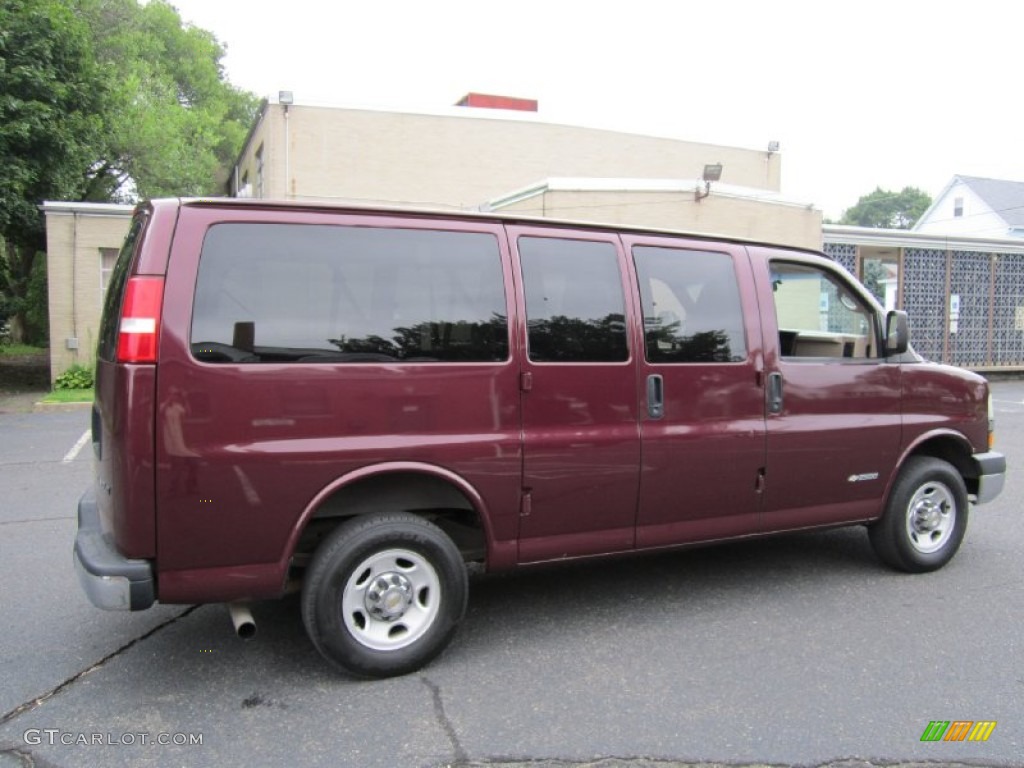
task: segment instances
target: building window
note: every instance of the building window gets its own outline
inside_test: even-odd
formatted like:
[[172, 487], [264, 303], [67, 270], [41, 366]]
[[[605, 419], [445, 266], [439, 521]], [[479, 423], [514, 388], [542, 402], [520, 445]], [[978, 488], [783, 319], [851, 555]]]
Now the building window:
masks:
[[256, 198], [264, 198], [264, 146], [262, 143], [255, 152], [256, 176]]
[[108, 285], [118, 256], [119, 250], [116, 248], [99, 248], [101, 259], [101, 292], [105, 294]]
[[958, 218], [963, 216], [963, 210], [964, 206], [962, 197], [956, 197], [954, 200], [954, 208], [953, 215]]

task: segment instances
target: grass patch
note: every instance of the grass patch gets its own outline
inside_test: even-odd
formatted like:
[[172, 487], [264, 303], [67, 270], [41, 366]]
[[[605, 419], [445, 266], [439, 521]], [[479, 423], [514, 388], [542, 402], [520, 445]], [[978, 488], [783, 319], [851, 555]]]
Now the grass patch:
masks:
[[94, 397], [94, 388], [88, 388], [86, 389], [70, 389], [54, 390], [44, 397], [41, 402], [46, 404], [67, 403], [89, 403], [93, 401]]
[[48, 354], [48, 347], [40, 347], [24, 344], [0, 344], [0, 357], [30, 356]]

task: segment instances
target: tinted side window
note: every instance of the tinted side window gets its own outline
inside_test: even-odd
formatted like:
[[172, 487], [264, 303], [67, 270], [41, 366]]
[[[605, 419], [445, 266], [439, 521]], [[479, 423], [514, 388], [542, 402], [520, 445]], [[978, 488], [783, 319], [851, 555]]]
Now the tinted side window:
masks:
[[632, 250], [639, 280], [644, 319], [646, 360], [655, 363], [722, 363], [744, 361], [747, 355], [743, 322], [743, 312], [732, 258], [729, 254], [655, 247], [637, 246]]
[[878, 356], [878, 334], [876, 314], [862, 299], [842, 282], [837, 276], [816, 267], [778, 262], [772, 262], [771, 273], [777, 322], [779, 328], [781, 353], [785, 357], [808, 358], [873, 358]]
[[135, 218], [118, 255], [107, 284], [99, 332], [97, 355], [101, 360], [114, 361], [116, 357], [121, 308], [123, 297], [133, 253], [140, 234], [146, 224], [146, 217], [141, 215]]
[[522, 236], [518, 241], [523, 273], [528, 329], [529, 359], [540, 362], [614, 362], [627, 360], [629, 355], [626, 332], [624, 297], [616, 248], [611, 243]]
[[501, 263], [496, 237], [487, 234], [384, 228], [273, 224], [224, 224], [211, 227], [204, 240], [194, 301], [191, 340], [193, 355], [204, 362], [494, 362], [508, 359], [508, 334]]

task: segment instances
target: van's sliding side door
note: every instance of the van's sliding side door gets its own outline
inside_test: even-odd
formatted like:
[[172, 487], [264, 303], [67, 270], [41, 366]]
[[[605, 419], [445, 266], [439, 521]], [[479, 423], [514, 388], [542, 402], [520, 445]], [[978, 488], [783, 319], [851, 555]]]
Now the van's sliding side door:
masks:
[[517, 289], [525, 314], [516, 330], [521, 351], [521, 394], [524, 443], [524, 462], [519, 557], [526, 562], [628, 550], [633, 547], [640, 461], [636, 352], [630, 336], [626, 264], [617, 235], [558, 228], [508, 226], [516, 272], [522, 277]]
[[742, 535], [757, 531], [765, 462], [765, 405], [761, 372], [762, 344], [755, 292], [747, 252], [741, 245], [664, 238], [624, 236], [626, 250], [635, 265], [636, 291], [643, 318], [643, 348], [638, 352], [641, 395], [642, 469], [637, 531], [637, 547], [652, 547]]

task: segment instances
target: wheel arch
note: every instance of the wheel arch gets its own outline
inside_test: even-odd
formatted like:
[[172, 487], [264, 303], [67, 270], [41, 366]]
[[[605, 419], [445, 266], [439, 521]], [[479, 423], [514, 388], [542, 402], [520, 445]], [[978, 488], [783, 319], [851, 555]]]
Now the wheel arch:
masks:
[[388, 462], [361, 468], [339, 477], [322, 489], [308, 504], [294, 527], [283, 559], [286, 565], [303, 566], [323, 537], [343, 521], [373, 512], [390, 511], [416, 514], [436, 524], [453, 540], [467, 562], [478, 560], [487, 562], [493, 539], [486, 502], [473, 485], [460, 475], [440, 466], [417, 462]]
[[973, 448], [970, 442], [964, 435], [952, 430], [939, 430], [921, 435], [909, 446], [900, 458], [887, 489], [887, 496], [891, 493], [897, 477], [908, 459], [915, 456], [928, 456], [942, 460], [953, 466], [964, 480], [969, 495], [977, 493], [978, 487], [977, 468], [972, 460]]

